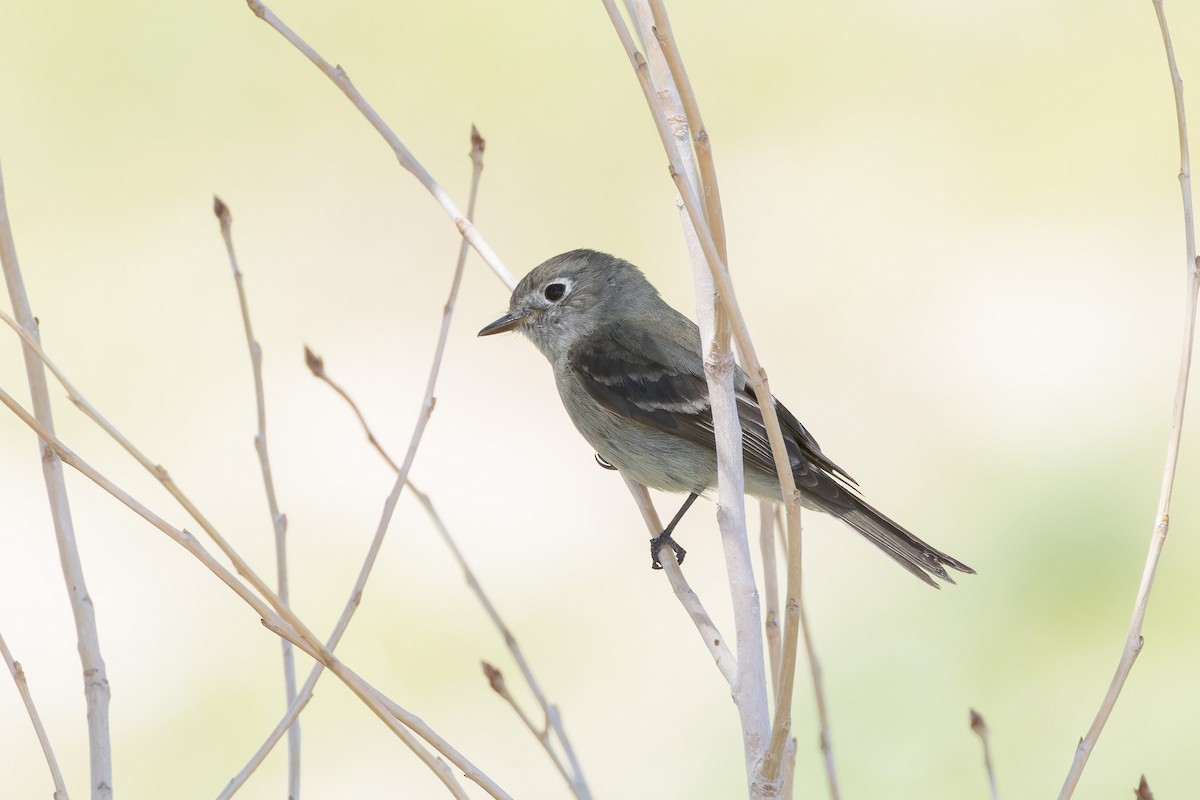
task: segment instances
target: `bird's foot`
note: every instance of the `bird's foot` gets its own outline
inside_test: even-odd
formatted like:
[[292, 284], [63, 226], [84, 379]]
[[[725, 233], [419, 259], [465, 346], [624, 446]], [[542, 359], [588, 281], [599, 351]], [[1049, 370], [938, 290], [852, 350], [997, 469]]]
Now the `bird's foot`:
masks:
[[669, 545], [671, 549], [674, 553], [678, 564], [682, 564], [686, 554], [686, 550], [679, 545], [672, 537], [669, 531], [665, 531], [650, 541], [650, 548], [652, 559], [652, 569], [663, 569], [659, 554], [664, 545]]

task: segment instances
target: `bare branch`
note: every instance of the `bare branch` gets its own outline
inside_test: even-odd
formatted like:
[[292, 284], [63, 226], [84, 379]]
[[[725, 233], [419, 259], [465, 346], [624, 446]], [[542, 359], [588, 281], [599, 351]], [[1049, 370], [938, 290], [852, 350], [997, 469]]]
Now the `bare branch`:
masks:
[[[47, 490], [59, 554], [75, 624], [86, 699], [91, 779], [91, 797], [95, 800], [109, 800], [112, 796], [112, 752], [109, 725], [109, 685], [99, 642], [94, 603], [88, 592], [74, 532], [62, 467], [58, 454], [43, 441], [39, 445], [43, 475]], [[16, 320], [24, 335], [23, 353], [34, 412], [38, 426], [52, 437], [54, 428], [45, 370], [28, 341], [39, 341], [38, 323], [31, 309], [19, 267], [5, 196], [3, 175], [0, 171], [0, 262]]]
[[764, 626], [773, 692], [777, 694], [781, 661], [781, 649], [779, 619], [779, 601], [778, 570], [775, 544], [776, 504], [763, 500], [759, 502], [760, 525], [759, 541], [763, 568], [763, 590], [766, 615]]
[[65, 783], [47, 734], [35, 706], [30, 692], [25, 674], [19, 662], [15, 661], [2, 635], [0, 635], [0, 653], [12, 676], [23, 702], [48, 765], [55, 788], [53, 800], [69, 800]]
[[1169, 512], [1178, 458], [1193, 346], [1197, 311], [1197, 295], [1200, 288], [1200, 266], [1197, 261], [1187, 128], [1182, 80], [1178, 71], [1162, 0], [1152, 0], [1164, 43], [1175, 100], [1181, 164], [1179, 173], [1184, 217], [1187, 281], [1183, 338], [1177, 382], [1160, 491], [1149, 547], [1123, 649], [1114, 675], [1095, 718], [1086, 735], [1081, 739], [1058, 799], [1066, 800], [1072, 796], [1083, 770], [1143, 646], [1142, 630], [1152, 587], [1169, 528]]
[[259, 0], [248, 0], [248, 5], [253, 12], [299, 50], [339, 88], [387, 142], [395, 154], [401, 166], [413, 174], [431, 194], [455, 224], [463, 238], [469, 243], [510, 290], [515, 287], [517, 281], [498, 256], [490, 247], [468, 218], [463, 215], [453, 201], [353, 85], [345, 71], [339, 66], [331, 65]]
[[[290, 604], [288, 579], [286, 536], [287, 524], [286, 516], [280, 512], [273, 480], [266, 437], [266, 414], [264, 384], [262, 374], [262, 348], [253, 335], [249, 307], [243, 279], [235, 254], [231, 232], [232, 217], [228, 206], [218, 197], [214, 197], [214, 207], [233, 273], [252, 366], [256, 403], [257, 430], [254, 443], [259, 460], [274, 533], [277, 575], [277, 594], [283, 603]], [[295, 722], [288, 728], [288, 798], [300, 797], [301, 731], [299, 723]], [[297, 692], [293, 648], [287, 640], [281, 639], [282, 656], [287, 708], [294, 704]]]
[[[678, 600], [688, 613], [701, 636], [702, 640], [712, 656], [718, 669], [732, 687], [737, 677], [737, 661], [695, 592], [691, 588], [674, 558], [663, 558], [662, 562], [665, 573]], [[622, 475], [653, 538], [664, 529], [655, 510], [646, 487]]]

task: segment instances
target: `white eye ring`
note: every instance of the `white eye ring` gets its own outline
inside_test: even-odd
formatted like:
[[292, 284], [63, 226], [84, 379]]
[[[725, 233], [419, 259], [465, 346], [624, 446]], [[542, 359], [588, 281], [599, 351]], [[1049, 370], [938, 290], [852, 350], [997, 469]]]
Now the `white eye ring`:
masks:
[[544, 298], [548, 301], [552, 303], [558, 302], [569, 293], [570, 287], [570, 282], [565, 280], [555, 280], [545, 286], [542, 292]]

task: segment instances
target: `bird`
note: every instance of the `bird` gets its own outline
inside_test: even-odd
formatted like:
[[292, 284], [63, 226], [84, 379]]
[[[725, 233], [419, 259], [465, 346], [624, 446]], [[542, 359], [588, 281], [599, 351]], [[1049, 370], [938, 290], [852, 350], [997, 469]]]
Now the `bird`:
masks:
[[[697, 324], [669, 305], [636, 266], [616, 256], [581, 248], [552, 257], [530, 271], [513, 289], [507, 313], [479, 330], [478, 337], [516, 330], [530, 340], [550, 362], [562, 403], [576, 428], [596, 452], [597, 461], [650, 488], [688, 495], [682, 507], [662, 533], [651, 540], [652, 567], [661, 568], [660, 551], [669, 546], [680, 564], [686, 552], [670, 535], [695, 500], [716, 486], [717, 472], [714, 425]], [[826, 455], [804, 425], [777, 399], [772, 398], [802, 506], [839, 518], [915, 576], [937, 588], [935, 578], [954, 583], [946, 568], [974, 575], [974, 569], [931, 546], [866, 502], [852, 477]], [[736, 406], [741, 429], [746, 495], [781, 503], [781, 491], [761, 408], [743, 370], [735, 366], [734, 383]]]

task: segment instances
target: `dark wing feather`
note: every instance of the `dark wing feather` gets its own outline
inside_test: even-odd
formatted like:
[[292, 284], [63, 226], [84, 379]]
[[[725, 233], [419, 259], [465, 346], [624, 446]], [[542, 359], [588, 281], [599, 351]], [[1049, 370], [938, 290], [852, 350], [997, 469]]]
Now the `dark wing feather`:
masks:
[[[684, 346], [666, 342], [627, 327], [605, 329], [572, 349], [567, 360], [581, 385], [599, 405], [628, 419], [679, 437], [709, 449], [716, 448], [711, 408], [700, 354]], [[790, 412], [776, 400], [775, 405], [798, 489], [836, 495], [838, 483], [830, 480], [833, 475], [843, 482], [854, 483], [847, 474], [822, 453], [816, 441]], [[745, 385], [745, 375], [739, 371], [735, 379], [735, 397], [742, 429], [743, 453], [746, 466], [774, 475], [774, 461], [758, 401]]]

